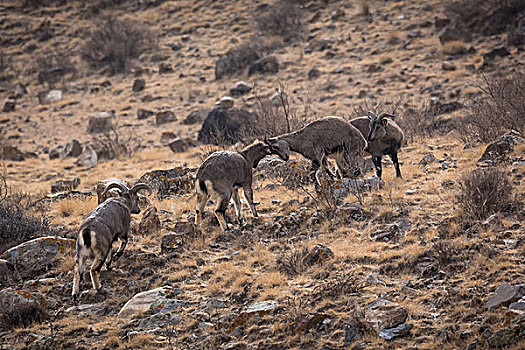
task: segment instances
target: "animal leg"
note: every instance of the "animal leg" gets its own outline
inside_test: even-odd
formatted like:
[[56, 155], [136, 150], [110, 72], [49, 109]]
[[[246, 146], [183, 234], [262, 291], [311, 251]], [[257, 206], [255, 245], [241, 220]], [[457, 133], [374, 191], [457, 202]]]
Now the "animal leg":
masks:
[[208, 197], [209, 196], [205, 193], [199, 192], [197, 194], [196, 215], [195, 220], [195, 224], [199, 227], [201, 226], [202, 218], [202, 214], [204, 210]]
[[380, 178], [381, 178], [382, 174], [382, 167], [381, 160], [381, 156], [373, 156], [373, 162], [375, 166], [376, 170], [376, 176]]
[[128, 238], [127, 233], [126, 235], [119, 237], [120, 243], [118, 250], [115, 253], [113, 257], [116, 262], [120, 257], [121, 257], [126, 246], [128, 241]]
[[244, 186], [243, 189], [244, 195], [248, 203], [252, 214], [254, 218], [257, 218], [258, 216], [253, 200], [253, 191], [251, 185], [251, 184]]
[[236, 212], [237, 217], [240, 225], [243, 221], [242, 209], [242, 206], [239, 195], [238, 188], [234, 188], [232, 194], [232, 196]]
[[112, 267], [111, 266], [112, 260], [115, 253], [111, 251], [113, 250], [110, 247], [110, 251], [107, 256], [105, 264], [108, 271], [111, 271]]
[[391, 159], [394, 164], [396, 172], [396, 177], [401, 178], [402, 178], [400, 170], [400, 168], [397, 153], [398, 152], [393, 152], [395, 153], [390, 154]]
[[79, 292], [79, 286], [81, 274], [83, 272], [84, 264], [84, 256], [82, 255], [77, 254], [75, 258], [75, 262], [74, 277], [73, 283], [72, 296], [74, 300], [77, 300]]
[[92, 282], [93, 288], [98, 291], [100, 290], [101, 286], [99, 278], [100, 272], [105, 260], [105, 258], [102, 258], [98, 252], [96, 254], [95, 252], [95, 257], [90, 270], [90, 274]]
[[228, 205], [230, 201], [231, 194], [228, 194], [228, 195], [217, 201], [216, 209], [215, 210], [215, 214], [219, 222], [220, 228], [221, 226], [222, 231], [226, 231], [228, 228], [226, 221], [226, 218], [225, 213], [228, 207]]
[[322, 165], [324, 168], [326, 172], [332, 180], [336, 178], [336, 177], [331, 171], [329, 168], [328, 164], [327, 159], [326, 157], [323, 157], [322, 161]]

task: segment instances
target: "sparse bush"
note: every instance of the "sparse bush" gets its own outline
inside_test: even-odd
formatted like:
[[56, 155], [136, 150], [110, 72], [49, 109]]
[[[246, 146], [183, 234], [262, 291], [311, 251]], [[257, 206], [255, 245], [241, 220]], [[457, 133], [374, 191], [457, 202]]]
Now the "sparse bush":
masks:
[[301, 23], [302, 11], [297, 4], [290, 0], [279, 0], [274, 4], [265, 8], [254, 15], [253, 20], [255, 31], [263, 35], [273, 35], [282, 37], [285, 42], [290, 42], [302, 38], [304, 31], [304, 25]]
[[515, 130], [521, 133], [525, 132], [525, 70], [523, 68], [512, 71], [509, 75], [498, 74], [491, 77], [482, 76], [481, 82], [478, 86], [482, 92], [482, 96], [478, 98], [473, 98], [468, 102], [466, 115], [458, 123], [458, 130], [465, 142], [470, 142], [474, 141], [489, 142], [493, 141], [507, 131], [511, 130]]
[[45, 320], [49, 317], [48, 313], [44, 307], [40, 305], [35, 302], [21, 305], [13, 309], [13, 311], [8, 313], [0, 312], [0, 329], [5, 330], [14, 329], [14, 328], [31, 326], [30, 325], [35, 322], [41, 322]]
[[107, 66], [111, 74], [121, 72], [127, 69], [132, 59], [137, 59], [140, 55], [154, 47], [156, 41], [151, 31], [143, 24], [139, 22], [131, 20], [121, 20], [111, 17], [95, 20], [95, 27], [91, 32], [90, 37], [82, 49], [82, 57], [94, 67]]
[[470, 45], [462, 41], [456, 40], [452, 41], [446, 42], [442, 45], [441, 49], [443, 54], [450, 55], [456, 55], [463, 54], [467, 53], [470, 48]]
[[235, 73], [241, 71], [257, 60], [262, 57], [267, 49], [265, 45], [261, 44], [259, 39], [249, 38], [238, 46], [230, 50], [216, 62], [215, 71], [215, 76], [216, 80], [221, 79], [221, 78]]
[[44, 235], [50, 231], [49, 223], [46, 218], [40, 218], [29, 215], [26, 209], [20, 205], [12, 198], [8, 198], [0, 203], [0, 254], [11, 247], [36, 237]]
[[54, 88], [55, 84], [56, 84], [63, 80], [66, 75], [70, 74], [73, 78], [77, 71], [75, 66], [70, 58], [70, 54], [57, 51], [41, 56], [37, 57], [35, 61], [36, 67], [38, 74], [38, 83], [41, 84], [47, 83], [49, 88]]
[[283, 272], [290, 276], [295, 276], [303, 273], [308, 267], [304, 262], [305, 257], [307, 256], [309, 252], [308, 248], [304, 247], [302, 249], [298, 249], [291, 253], [287, 255], [281, 257], [277, 259], [277, 263], [279, 267], [279, 271]]
[[478, 168], [462, 178], [460, 182], [461, 189], [456, 198], [461, 214], [467, 219], [484, 219], [490, 215], [506, 208], [511, 202], [512, 187], [506, 174], [498, 169], [492, 168]]
[[516, 23], [515, 19], [520, 17], [520, 13], [525, 10], [525, 3], [521, 0], [456, 0], [449, 1], [445, 8], [446, 15], [453, 18], [456, 26], [460, 28], [484, 35], [493, 35], [503, 33], [509, 25]]

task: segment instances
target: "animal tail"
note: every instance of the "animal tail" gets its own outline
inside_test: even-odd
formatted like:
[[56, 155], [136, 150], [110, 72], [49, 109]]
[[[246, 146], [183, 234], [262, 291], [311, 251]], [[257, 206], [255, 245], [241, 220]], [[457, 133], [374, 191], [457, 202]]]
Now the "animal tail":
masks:
[[83, 239], [83, 240], [85, 247], [90, 248], [91, 246], [91, 240], [90, 229], [86, 227], [84, 228], [83, 228], [81, 232]]
[[198, 180], [198, 184], [200, 189], [202, 192], [207, 194], [208, 193], [207, 188], [207, 187], [204, 180]]

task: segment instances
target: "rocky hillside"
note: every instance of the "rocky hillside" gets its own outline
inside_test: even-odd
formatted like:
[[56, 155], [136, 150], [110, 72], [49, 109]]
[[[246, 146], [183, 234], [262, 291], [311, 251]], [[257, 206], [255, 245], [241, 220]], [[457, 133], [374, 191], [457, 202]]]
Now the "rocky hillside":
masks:
[[[435, 349], [520, 349], [525, 347], [524, 201], [525, 149], [525, 60], [525, 5], [520, 1], [308, 1], [304, 0], [258, 1], [118, 1], [5, 0], [0, 3], [0, 144], [3, 155], [0, 191], [0, 349], [142, 349], [155, 347], [170, 349], [290, 349]], [[383, 159], [383, 181], [374, 176], [369, 161], [364, 164], [365, 175], [356, 179], [324, 180], [317, 190], [307, 175], [308, 161], [296, 154], [286, 163], [272, 156], [264, 159], [255, 170], [254, 193], [260, 217], [254, 220], [243, 202], [247, 223], [237, 224], [233, 207], [226, 212], [233, 228], [222, 233], [209, 203], [201, 230], [195, 227], [194, 171], [211, 151], [235, 148], [258, 137], [273, 136], [330, 114], [352, 119], [369, 111], [394, 113], [406, 136], [399, 154], [403, 179], [397, 178], [390, 159]], [[96, 183], [113, 176], [131, 183], [146, 182], [154, 189], [153, 195], [141, 200], [142, 213], [133, 216], [129, 242], [122, 258], [101, 272], [102, 292], [93, 292], [88, 271], [84, 272], [79, 302], [71, 299], [76, 232], [83, 219], [97, 206]]]

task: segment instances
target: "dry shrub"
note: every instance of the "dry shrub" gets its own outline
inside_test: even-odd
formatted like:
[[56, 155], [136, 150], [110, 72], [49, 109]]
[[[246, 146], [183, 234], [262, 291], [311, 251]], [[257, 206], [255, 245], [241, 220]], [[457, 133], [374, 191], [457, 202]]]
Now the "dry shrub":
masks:
[[506, 174], [498, 169], [492, 167], [490, 168], [478, 168], [460, 179], [460, 192], [456, 197], [461, 215], [466, 219], [484, 219], [490, 215], [501, 210], [505, 210], [511, 203], [512, 186]]
[[443, 44], [441, 49], [443, 54], [452, 55], [456, 55], [463, 54], [467, 53], [470, 48], [470, 45], [462, 41], [456, 40], [458, 41], [450, 41]]
[[525, 9], [525, 2], [522, 0], [456, 0], [449, 1], [445, 8], [446, 16], [454, 18], [455, 26], [472, 32], [484, 35], [493, 35], [503, 33], [508, 27], [513, 25], [517, 22], [516, 20]]
[[289, 276], [294, 276], [299, 275], [306, 271], [308, 267], [304, 261], [305, 257], [308, 255], [309, 251], [307, 247], [303, 247], [302, 249], [297, 249], [291, 253], [278, 258], [277, 263], [279, 267], [279, 271], [283, 272]]
[[525, 70], [522, 68], [513, 71], [507, 75], [499, 74], [489, 77], [483, 75], [478, 86], [482, 90], [482, 95], [478, 98], [471, 99], [467, 105], [466, 114], [458, 123], [458, 129], [463, 140], [468, 143], [473, 141], [492, 142], [508, 130], [515, 130], [521, 133], [525, 132]]
[[30, 325], [35, 322], [41, 322], [47, 319], [49, 316], [45, 308], [35, 302], [33, 303], [28, 303], [17, 307], [11, 312], [7, 313], [0, 313], [0, 330], [7, 330], [16, 328], [21, 327], [26, 327]]
[[71, 54], [54, 50], [53, 52], [37, 57], [35, 61], [36, 70], [38, 73], [38, 83], [41, 84], [47, 83], [49, 88], [54, 88], [55, 85], [61, 81], [68, 75], [72, 78], [74, 78], [77, 71], [75, 66], [71, 60]]
[[285, 42], [290, 42], [302, 38], [305, 29], [301, 21], [302, 15], [302, 11], [299, 6], [290, 0], [279, 0], [274, 4], [266, 7], [254, 14], [253, 18], [254, 30], [262, 35], [273, 35], [282, 37]]
[[151, 31], [145, 25], [140, 22], [126, 19], [120, 20], [113, 17], [107, 17], [95, 21], [95, 26], [90, 33], [90, 37], [82, 49], [82, 57], [94, 67], [106, 67], [111, 74], [122, 72], [128, 68], [131, 60], [135, 59], [155, 46], [156, 41]]

